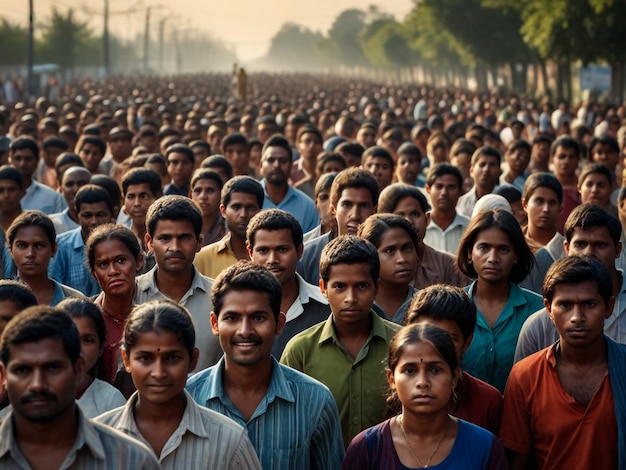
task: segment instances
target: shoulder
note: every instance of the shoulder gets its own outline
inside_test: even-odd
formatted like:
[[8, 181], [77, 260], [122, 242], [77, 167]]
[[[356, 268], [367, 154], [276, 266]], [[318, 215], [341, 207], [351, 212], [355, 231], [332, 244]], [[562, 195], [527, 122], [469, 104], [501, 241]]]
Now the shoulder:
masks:
[[476, 394], [486, 401], [495, 400], [502, 401], [502, 394], [496, 388], [489, 384], [477, 378], [466, 372], [462, 372], [463, 376], [463, 386], [473, 390]]
[[121, 406], [113, 409], [109, 411], [105, 412], [98, 416], [92, 419], [96, 422], [104, 424], [111, 427], [116, 428], [115, 424], [119, 422], [121, 418], [125, 411], [126, 405]]
[[85, 426], [91, 427], [97, 434], [102, 444], [107, 457], [112, 459], [116, 458], [119, 462], [123, 462], [127, 464], [127, 468], [150, 468], [144, 466], [147, 464], [156, 464], [154, 468], [159, 468], [153, 453], [147, 446], [135, 439], [105, 424], [91, 420], [85, 419]]
[[513, 365], [509, 378], [509, 381], [523, 380], [527, 378], [537, 379], [544, 371], [543, 366], [548, 363], [548, 356], [550, 353], [550, 348], [555, 346], [551, 346], [536, 352], [525, 357]]
[[203, 400], [198, 400], [198, 395], [200, 391], [210, 387], [213, 382], [219, 378], [219, 368], [220, 362], [218, 364], [196, 373], [187, 380], [186, 389], [200, 404]]
[[462, 419], [457, 418], [459, 429], [459, 433], [460, 437], [465, 439], [470, 438], [474, 442], [480, 440], [484, 443], [492, 443], [494, 435], [489, 431], [479, 426], [469, 422]]

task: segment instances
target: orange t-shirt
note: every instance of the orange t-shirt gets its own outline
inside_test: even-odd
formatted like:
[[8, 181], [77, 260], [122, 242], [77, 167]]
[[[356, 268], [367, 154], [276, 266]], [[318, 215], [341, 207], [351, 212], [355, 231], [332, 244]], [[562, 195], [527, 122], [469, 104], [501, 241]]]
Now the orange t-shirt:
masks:
[[618, 437], [614, 398], [607, 374], [586, 409], [561, 387], [556, 367], [555, 344], [528, 357], [514, 365], [505, 388], [503, 413], [500, 431], [500, 438], [505, 448], [524, 455], [535, 455], [539, 468], [545, 469], [584, 468], [611, 469], [618, 467]]

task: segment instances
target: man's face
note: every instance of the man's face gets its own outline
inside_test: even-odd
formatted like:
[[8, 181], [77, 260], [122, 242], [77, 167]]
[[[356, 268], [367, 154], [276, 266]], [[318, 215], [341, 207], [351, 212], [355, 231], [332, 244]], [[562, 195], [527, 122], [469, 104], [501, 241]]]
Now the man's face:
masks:
[[208, 135], [207, 141], [214, 152], [220, 152], [222, 147], [221, 146], [222, 141], [224, 137], [224, 134], [221, 129], [217, 128], [212, 129]]
[[13, 213], [19, 211], [21, 198], [24, 196], [24, 192], [14, 180], [0, 180], [0, 212]]
[[329, 227], [333, 225], [333, 221], [335, 217], [330, 208], [330, 189], [320, 191], [315, 200], [315, 204], [317, 209], [320, 216], [320, 220], [324, 227]]
[[[1, 335], [8, 322], [19, 313], [23, 310], [21, 305], [16, 302], [12, 300], [6, 299], [8, 300], [0, 300], [0, 335]], [[2, 389], [2, 385], [1, 374], [0, 377], [0, 390]]]
[[73, 412], [77, 386], [84, 374], [84, 359], [80, 356], [76, 363], [72, 364], [65, 352], [61, 338], [47, 338], [36, 342], [31, 342], [10, 346], [10, 359], [5, 366], [0, 366], [6, 368], [6, 389], [15, 414], [22, 421], [26, 421], [30, 423], [48, 423], [53, 422], [57, 419], [74, 419], [74, 415], [64, 416], [69, 410]]
[[257, 128], [257, 137], [261, 142], [263, 145], [275, 131], [273, 126], [274, 125], [261, 123]]
[[536, 162], [541, 165], [546, 165], [547, 167], [550, 157], [550, 144], [543, 142], [537, 142], [532, 147], [532, 159]]
[[78, 214], [78, 221], [82, 231], [83, 239], [86, 240], [91, 232], [97, 227], [104, 224], [112, 222], [113, 215], [105, 202], [91, 203], [93, 204], [85, 203], [81, 204]]
[[387, 187], [391, 182], [393, 178], [394, 167], [387, 159], [379, 157], [370, 156], [365, 159], [363, 166], [364, 168], [374, 175], [378, 185], [379, 191]]
[[261, 164], [261, 173], [267, 184], [274, 186], [282, 186], [287, 185], [291, 172], [292, 162], [286, 149], [279, 147], [268, 147], [262, 155]]
[[30, 180], [35, 171], [37, 167], [38, 161], [38, 156], [33, 153], [30, 149], [22, 149], [10, 152], [9, 163], [13, 165], [21, 171], [23, 175], [25, 180]]
[[544, 304], [550, 318], [558, 331], [562, 342], [573, 348], [586, 348], [603, 337], [604, 320], [611, 315], [615, 300], [612, 296], [608, 304], [603, 300], [598, 291], [597, 280], [568, 284], [564, 283], [556, 286], [553, 298], [551, 303], [544, 299]]
[[80, 158], [82, 159], [84, 163], [86, 168], [93, 174], [97, 174], [99, 164], [103, 157], [103, 155], [100, 150], [96, 145], [89, 143], [85, 143], [80, 150], [79, 153]]
[[597, 163], [602, 163], [606, 165], [614, 172], [619, 161], [619, 153], [616, 149], [612, 149], [610, 145], [597, 145], [593, 156], [592, 157], [593, 161]]
[[529, 151], [523, 148], [519, 148], [513, 151], [506, 152], [506, 159], [510, 169], [513, 173], [517, 175], [521, 175], [527, 168], [529, 164], [530, 160], [530, 156]]
[[233, 172], [235, 176], [242, 175], [249, 175], [249, 163], [250, 155], [248, 147], [243, 144], [236, 144], [234, 145], [230, 145], [224, 150], [224, 154], [233, 167]]
[[220, 211], [226, 222], [228, 228], [231, 233], [243, 240], [246, 240], [246, 232], [248, 224], [251, 218], [259, 212], [260, 210], [256, 196], [247, 193], [233, 192], [227, 206], [220, 205]]
[[376, 137], [377, 133], [373, 128], [369, 127], [362, 127], [357, 134], [357, 141], [366, 149], [375, 145], [376, 143]]
[[295, 246], [289, 229], [282, 229], [278, 230], [258, 230], [254, 237], [254, 248], [248, 244], [248, 250], [251, 260], [255, 263], [269, 269], [279, 280], [283, 284], [294, 279], [295, 275], [297, 262], [302, 257], [303, 245]]
[[312, 133], [303, 133], [298, 141], [297, 146], [298, 151], [302, 157], [306, 160], [316, 161], [317, 155], [323, 150], [322, 143], [316, 134]]
[[565, 241], [564, 245], [567, 256], [579, 255], [580, 256], [590, 256], [595, 258], [602, 262], [612, 274], [615, 272], [615, 259], [620, 255], [622, 247], [620, 243], [615, 244], [611, 238], [608, 227], [604, 226], [593, 226], [584, 229], [580, 227], [575, 228], [570, 242]]
[[477, 187], [490, 192], [498, 182], [501, 171], [500, 165], [498, 159], [494, 157], [483, 155], [477, 160], [475, 164], [471, 166], [470, 171], [471, 175], [473, 178]]
[[398, 156], [396, 175], [399, 182], [414, 185], [416, 181], [417, 177], [421, 170], [421, 163], [420, 159], [413, 155], [403, 154]]
[[447, 212], [456, 211], [456, 205], [460, 196], [460, 192], [459, 181], [454, 175], [446, 174], [435, 179], [432, 185], [426, 185], [426, 192], [430, 195], [433, 211]]
[[368, 217], [374, 213], [376, 209], [372, 199], [372, 195], [368, 189], [364, 188], [345, 188], [342, 192], [337, 202], [336, 207], [331, 203], [331, 211], [334, 215], [337, 221], [338, 231], [339, 235], [356, 235], [359, 227], [365, 220]]
[[285, 315], [281, 313], [277, 321], [271, 308], [267, 293], [253, 290], [244, 290], [238, 291], [230, 290], [224, 297], [219, 317], [212, 311], [210, 317], [213, 334], [218, 336], [227, 362], [232, 362], [234, 366], [253, 367], [264, 361], [269, 361], [271, 357], [271, 351], [276, 335], [280, 334], [285, 324]]
[[76, 171], [74, 172], [66, 172], [63, 176], [62, 182], [60, 190], [66, 201], [69, 207], [73, 208], [74, 206], [75, 195], [81, 187], [89, 183], [90, 177], [85, 171]]
[[113, 140], [109, 140], [109, 145], [111, 150], [111, 154], [114, 161], [118, 163], [129, 157], [132, 153], [133, 148], [132, 141], [121, 138], [114, 138]]
[[184, 272], [191, 268], [195, 255], [202, 247], [202, 236], [196, 237], [192, 223], [184, 220], [159, 220], [156, 225], [153, 236], [146, 234], [146, 241], [148, 249], [153, 252], [158, 268], [169, 273], [175, 273]]
[[211, 217], [216, 215], [219, 211], [220, 203], [221, 190], [217, 182], [211, 179], [198, 179], [196, 182], [190, 192], [190, 196], [193, 201], [197, 203], [205, 217]]
[[156, 196], [152, 192], [148, 183], [140, 183], [142, 184], [129, 185], [126, 193], [124, 197], [124, 211], [132, 218], [134, 225], [140, 225], [145, 224], [145, 219], [147, 211], [150, 205], [156, 200]]
[[555, 176], [558, 178], [570, 178], [575, 175], [575, 173], [578, 167], [579, 159], [579, 155], [577, 149], [560, 146], [556, 150], [553, 159]]
[[41, 227], [34, 225], [28, 225], [17, 230], [14, 240], [10, 247], [11, 256], [17, 268], [20, 278], [33, 278], [43, 274], [47, 276], [47, 271], [50, 260], [54, 255], [56, 251], [56, 246], [51, 244], [49, 238]]
[[528, 217], [529, 224], [540, 229], [556, 229], [556, 224], [562, 208], [558, 200], [557, 194], [551, 189], [544, 187], [537, 187], [528, 199], [521, 202]]
[[43, 151], [43, 157], [45, 162], [48, 167], [54, 167], [56, 160], [59, 155], [63, 153], [62, 149], [58, 147], [49, 147]]
[[168, 155], [167, 160], [168, 164], [167, 169], [172, 179], [173, 185], [180, 187], [185, 187], [189, 185], [194, 168], [193, 162], [190, 161], [184, 153], [173, 152]]
[[583, 204], [590, 203], [605, 207], [610, 204], [610, 199], [612, 191], [612, 185], [605, 175], [600, 173], [590, 173], [585, 178], [581, 185], [578, 187]]

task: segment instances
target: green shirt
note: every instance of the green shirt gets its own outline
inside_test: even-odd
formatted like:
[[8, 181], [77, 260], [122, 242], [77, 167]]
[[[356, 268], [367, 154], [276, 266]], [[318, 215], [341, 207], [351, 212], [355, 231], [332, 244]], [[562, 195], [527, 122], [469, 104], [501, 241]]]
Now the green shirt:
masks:
[[387, 356], [390, 341], [400, 326], [383, 319], [371, 311], [372, 329], [366, 342], [355, 359], [340, 343], [335, 332], [332, 314], [327, 320], [304, 331], [294, 337], [287, 345], [282, 355], [280, 362], [304, 373], [324, 383], [330, 390], [336, 400], [340, 415], [344, 445], [348, 446], [353, 437], [363, 430], [383, 421], [386, 397], [388, 390], [384, 361]]

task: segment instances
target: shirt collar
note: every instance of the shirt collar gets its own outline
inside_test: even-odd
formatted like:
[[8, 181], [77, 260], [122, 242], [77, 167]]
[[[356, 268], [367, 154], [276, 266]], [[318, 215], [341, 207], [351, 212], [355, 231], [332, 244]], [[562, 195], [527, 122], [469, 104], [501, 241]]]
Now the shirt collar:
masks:
[[[136, 281], [137, 288], [142, 291], [147, 291], [152, 294], [153, 293], [159, 292], [156, 281], [156, 273], [159, 265], [155, 265], [151, 270], [137, 278]], [[201, 274], [193, 266], [192, 268], [194, 272], [191, 285], [188, 293], [193, 293], [197, 288], [207, 293], [211, 293], [205, 287], [202, 281]], [[188, 295], [184, 294], [183, 299]]]
[[[319, 345], [331, 340], [338, 345], [340, 343], [336, 335], [334, 327], [333, 315], [331, 314], [328, 319], [324, 322], [318, 343]], [[370, 310], [370, 317], [372, 320], [372, 329], [370, 335], [370, 339], [376, 336], [386, 341], [387, 341], [387, 332], [385, 326], [381, 317], [376, 314], [373, 310]]]
[[300, 274], [296, 273], [296, 277], [298, 284], [299, 292], [298, 296], [300, 301], [303, 305], [307, 303], [312, 299], [325, 305], [328, 305], [328, 301], [321, 292], [319, 287], [309, 283], [304, 280]]

